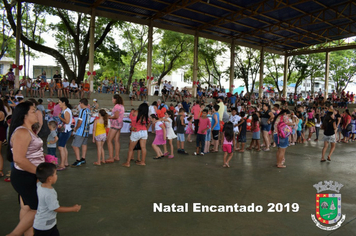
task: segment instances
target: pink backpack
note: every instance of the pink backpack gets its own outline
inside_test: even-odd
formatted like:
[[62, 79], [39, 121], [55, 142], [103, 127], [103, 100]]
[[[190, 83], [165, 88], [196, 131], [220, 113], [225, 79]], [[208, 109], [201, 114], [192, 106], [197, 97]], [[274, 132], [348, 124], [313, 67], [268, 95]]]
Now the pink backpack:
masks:
[[277, 127], [277, 131], [278, 137], [285, 138], [289, 137], [292, 133], [292, 128], [287, 125], [282, 119], [278, 124]]
[[55, 156], [47, 154], [46, 156], [45, 154], [45, 162], [50, 163], [57, 165], [58, 164], [58, 160]]

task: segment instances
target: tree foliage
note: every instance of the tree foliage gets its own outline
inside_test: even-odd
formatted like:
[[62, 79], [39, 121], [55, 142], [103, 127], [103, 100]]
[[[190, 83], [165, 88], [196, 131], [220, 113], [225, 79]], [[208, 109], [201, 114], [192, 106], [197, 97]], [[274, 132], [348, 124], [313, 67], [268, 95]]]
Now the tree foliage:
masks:
[[[243, 80], [248, 93], [253, 92], [257, 78], [258, 78], [260, 67], [260, 51], [255, 49], [244, 47], [239, 47], [239, 46], [235, 48], [235, 54], [234, 66], [235, 64], [234, 77], [236, 79], [241, 79]], [[251, 85], [251, 91], [250, 88], [250, 83]]]
[[347, 85], [350, 83], [355, 81], [354, 76], [355, 78], [356, 72], [356, 54], [355, 50], [345, 50], [343, 51], [337, 51], [330, 53], [330, 73], [331, 77], [334, 82], [335, 86], [335, 90], [340, 94], [342, 90], [346, 89]]

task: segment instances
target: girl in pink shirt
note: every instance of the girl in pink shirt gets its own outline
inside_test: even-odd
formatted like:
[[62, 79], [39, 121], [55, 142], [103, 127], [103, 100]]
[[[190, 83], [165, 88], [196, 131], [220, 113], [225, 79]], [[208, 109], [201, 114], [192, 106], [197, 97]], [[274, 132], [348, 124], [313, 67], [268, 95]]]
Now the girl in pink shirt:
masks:
[[224, 153], [224, 157], [223, 159], [224, 163], [223, 166], [224, 168], [229, 167], [229, 162], [232, 158], [233, 154], [233, 141], [234, 137], [233, 126], [232, 122], [228, 122], [224, 124], [223, 141], [222, 149]]
[[248, 150], [253, 150], [251, 149], [256, 148], [256, 151], [260, 152], [258, 151], [262, 150], [260, 148], [260, 126], [259, 119], [257, 114], [253, 114], [252, 117], [252, 124], [251, 131], [253, 132], [252, 139], [250, 145], [247, 149]]

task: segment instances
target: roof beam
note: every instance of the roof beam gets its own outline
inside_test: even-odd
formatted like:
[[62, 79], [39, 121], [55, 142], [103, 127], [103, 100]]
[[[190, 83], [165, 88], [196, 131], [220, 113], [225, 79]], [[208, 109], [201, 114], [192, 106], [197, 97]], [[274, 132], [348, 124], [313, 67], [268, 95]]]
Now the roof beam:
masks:
[[99, 0], [95, 1], [92, 5], [92, 8], [96, 8], [104, 2], [107, 0]]
[[159, 19], [168, 14], [170, 14], [174, 12], [175, 11], [185, 8], [198, 2], [200, 2], [200, 0], [177, 0], [175, 3], [171, 4], [162, 11], [160, 11], [153, 16], [152, 19], [153, 20]]
[[306, 50], [294, 51], [286, 53], [287, 56], [301, 55], [312, 54], [316, 53], [329, 52], [345, 50], [356, 49], [356, 44], [351, 44], [353, 45], [347, 45], [336, 47], [328, 48], [318, 49], [310, 50]]

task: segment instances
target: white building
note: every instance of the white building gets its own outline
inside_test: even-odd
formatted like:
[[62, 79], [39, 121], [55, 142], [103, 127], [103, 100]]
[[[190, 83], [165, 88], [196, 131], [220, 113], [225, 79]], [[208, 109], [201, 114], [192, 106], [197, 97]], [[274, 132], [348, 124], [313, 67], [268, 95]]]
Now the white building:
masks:
[[11, 67], [12, 69], [12, 64], [14, 64], [14, 59], [10, 58], [8, 58], [4, 56], [0, 61], [0, 75], [4, 75], [8, 72]]
[[[301, 93], [303, 97], [307, 96], [307, 92], [310, 91], [312, 91], [312, 83], [310, 79], [307, 79], [303, 81], [301, 85], [297, 88], [298, 94]], [[319, 78], [315, 78], [314, 83], [314, 91], [316, 94], [319, 90], [320, 89], [324, 92], [325, 85], [325, 81], [323, 79]], [[328, 93], [331, 93], [335, 88], [335, 84], [334, 86], [333, 81], [329, 80], [328, 91]], [[294, 88], [292, 89], [294, 90]], [[292, 92], [294, 93], [294, 91]]]

